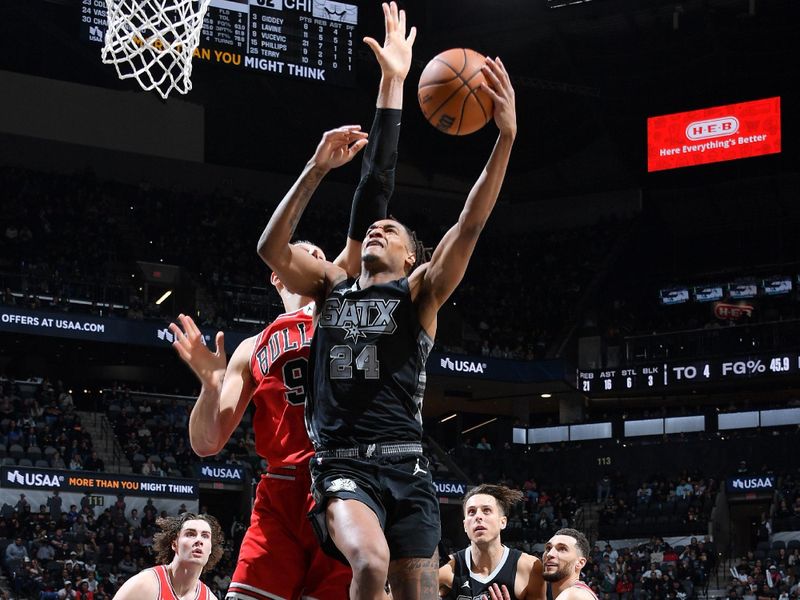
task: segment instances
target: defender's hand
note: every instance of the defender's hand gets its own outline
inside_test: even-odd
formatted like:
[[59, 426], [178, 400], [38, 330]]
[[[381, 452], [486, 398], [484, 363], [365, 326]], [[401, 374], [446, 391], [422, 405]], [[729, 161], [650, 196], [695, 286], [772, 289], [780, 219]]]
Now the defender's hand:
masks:
[[347, 125], [325, 132], [311, 160], [317, 166], [327, 171], [341, 166], [351, 161], [356, 154], [367, 144], [368, 133], [361, 131], [360, 125]]
[[399, 10], [396, 1], [391, 2], [382, 4], [385, 20], [385, 39], [382, 47], [374, 38], [365, 37], [363, 41], [368, 45], [375, 55], [381, 67], [383, 78], [405, 79], [410, 68], [412, 53], [412, 49], [416, 36], [416, 27], [412, 27], [406, 36], [406, 14], [404, 10]]
[[180, 357], [194, 372], [204, 386], [220, 386], [226, 370], [226, 355], [224, 347], [224, 335], [221, 331], [216, 334], [216, 343], [217, 351], [213, 354], [204, 343], [202, 334], [191, 317], [182, 314], [178, 317], [181, 327], [172, 322], [168, 327], [175, 337], [175, 341], [171, 344]]

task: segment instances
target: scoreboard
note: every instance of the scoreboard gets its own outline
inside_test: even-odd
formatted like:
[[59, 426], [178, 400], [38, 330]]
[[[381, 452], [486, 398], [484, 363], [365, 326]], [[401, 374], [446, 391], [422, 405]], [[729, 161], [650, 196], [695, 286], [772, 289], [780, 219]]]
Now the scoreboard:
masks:
[[[346, 86], [355, 86], [357, 49], [358, 8], [357, 4], [327, 0], [211, 0], [203, 24], [199, 46], [194, 54], [193, 61], [214, 63], [230, 68], [269, 73], [285, 77], [326, 82]], [[87, 41], [103, 43], [107, 25], [105, 0], [80, 0], [82, 38]]]
[[714, 359], [701, 361], [669, 362], [639, 366], [585, 371], [579, 370], [577, 376], [577, 390], [587, 394], [608, 394], [655, 391], [661, 392], [713, 383], [758, 379], [776, 378], [800, 375], [800, 356], [796, 353], [777, 353], [740, 357]]

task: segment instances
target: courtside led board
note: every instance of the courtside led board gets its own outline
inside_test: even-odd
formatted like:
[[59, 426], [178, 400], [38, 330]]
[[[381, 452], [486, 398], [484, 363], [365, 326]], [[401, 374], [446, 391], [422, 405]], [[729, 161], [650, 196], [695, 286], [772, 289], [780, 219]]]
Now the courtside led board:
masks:
[[647, 128], [648, 136], [648, 172], [777, 153], [781, 152], [780, 97], [764, 99], [648, 118]]

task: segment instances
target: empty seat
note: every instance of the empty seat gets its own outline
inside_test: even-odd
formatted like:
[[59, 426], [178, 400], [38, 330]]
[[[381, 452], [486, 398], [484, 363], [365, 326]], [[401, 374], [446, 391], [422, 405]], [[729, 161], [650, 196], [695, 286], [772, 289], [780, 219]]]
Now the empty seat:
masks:
[[38, 446], [30, 446], [27, 451], [27, 458], [33, 461], [37, 460], [43, 456], [42, 451]]
[[11, 444], [8, 449], [8, 454], [11, 458], [18, 459], [22, 458], [26, 455], [22, 446], [18, 444]]
[[33, 467], [33, 461], [32, 461], [28, 458], [20, 458], [18, 462], [18, 466], [29, 467]]

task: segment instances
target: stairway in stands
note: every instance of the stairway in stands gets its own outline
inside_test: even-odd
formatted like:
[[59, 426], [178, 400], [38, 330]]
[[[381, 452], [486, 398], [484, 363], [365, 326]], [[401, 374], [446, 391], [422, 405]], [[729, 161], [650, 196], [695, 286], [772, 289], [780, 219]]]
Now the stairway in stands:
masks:
[[78, 411], [81, 421], [82, 427], [91, 435], [93, 448], [104, 463], [106, 472], [132, 474], [133, 470], [123, 451], [108, 419], [104, 413], [94, 412]]

